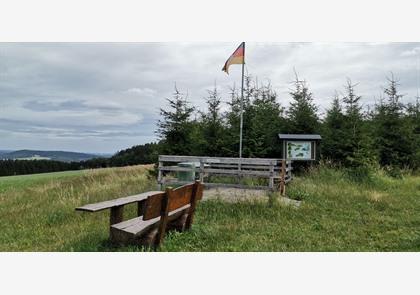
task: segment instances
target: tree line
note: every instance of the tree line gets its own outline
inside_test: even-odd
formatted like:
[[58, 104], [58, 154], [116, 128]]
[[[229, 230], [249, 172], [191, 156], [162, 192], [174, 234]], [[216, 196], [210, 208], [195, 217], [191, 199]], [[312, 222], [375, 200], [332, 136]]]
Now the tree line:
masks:
[[131, 165], [155, 163], [158, 154], [157, 143], [148, 143], [143, 145], [134, 146], [128, 149], [120, 151], [111, 157], [109, 158], [96, 158], [84, 161], [76, 162], [66, 162], [47, 160], [0, 160], [0, 176], [5, 176], [31, 174], [40, 173], [87, 169], [92, 169], [110, 167], [119, 167]]
[[[278, 95], [269, 83], [259, 85], [256, 79], [246, 76], [244, 90], [243, 153], [244, 157], [280, 157], [282, 148], [278, 138], [278, 133], [303, 134], [321, 134], [323, 139], [321, 145], [321, 160], [336, 166], [363, 171], [375, 167], [381, 166], [395, 172], [401, 169], [420, 169], [420, 105], [418, 96], [413, 104], [404, 102], [405, 98], [400, 92], [398, 80], [392, 75], [387, 79], [381, 98], [371, 107], [365, 110], [361, 102], [362, 97], [357, 93], [357, 85], [348, 78], [341, 94], [336, 93], [331, 99], [331, 103], [324, 117], [320, 116], [318, 107], [306, 81], [302, 81], [296, 78], [289, 93], [292, 99], [287, 108], [280, 104]], [[217, 87], [209, 91], [206, 99], [207, 111], [198, 111], [179, 90], [175, 89], [173, 97], [167, 99], [168, 106], [160, 111], [161, 119], [158, 123], [157, 133], [160, 139], [159, 152], [165, 154], [218, 156], [237, 157], [239, 145], [240, 97], [238, 89], [230, 88], [227, 112], [221, 110], [222, 100]]]

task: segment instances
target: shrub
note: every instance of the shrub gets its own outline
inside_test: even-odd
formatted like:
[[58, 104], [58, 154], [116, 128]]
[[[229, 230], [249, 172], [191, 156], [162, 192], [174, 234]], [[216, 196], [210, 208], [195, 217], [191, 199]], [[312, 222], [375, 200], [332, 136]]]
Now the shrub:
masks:
[[402, 170], [398, 167], [394, 165], [390, 165], [392, 166], [385, 166], [384, 169], [385, 173], [390, 177], [400, 179], [404, 176], [403, 175]]

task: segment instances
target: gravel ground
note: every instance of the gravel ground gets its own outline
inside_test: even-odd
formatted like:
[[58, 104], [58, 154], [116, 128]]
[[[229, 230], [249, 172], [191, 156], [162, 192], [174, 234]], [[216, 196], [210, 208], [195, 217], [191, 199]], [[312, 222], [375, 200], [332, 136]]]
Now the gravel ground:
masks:
[[[259, 200], [268, 201], [268, 194], [270, 192], [263, 190], [247, 189], [231, 188], [212, 188], [208, 189], [205, 189], [203, 193], [203, 200], [214, 199], [220, 199], [224, 201], [231, 202], [235, 202], [249, 200]], [[302, 203], [299, 201], [293, 200], [286, 197], [279, 196], [279, 201], [286, 205], [290, 205], [295, 207], [299, 207]]]
[[233, 188], [211, 188], [209, 189], [205, 189], [203, 193], [203, 200], [220, 198], [221, 199], [228, 202], [234, 202], [246, 200], [255, 200], [259, 199], [262, 200], [268, 200], [268, 192], [264, 190], [247, 189]]

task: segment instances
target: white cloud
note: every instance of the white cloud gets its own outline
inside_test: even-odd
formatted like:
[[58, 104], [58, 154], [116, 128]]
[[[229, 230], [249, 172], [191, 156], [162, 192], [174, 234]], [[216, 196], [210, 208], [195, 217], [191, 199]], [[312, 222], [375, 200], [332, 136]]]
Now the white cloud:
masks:
[[131, 94], [133, 94], [146, 97], [150, 97], [154, 96], [157, 92], [155, 90], [148, 88], [138, 88], [134, 87], [136, 88], [131, 88], [126, 90], [125, 92]]

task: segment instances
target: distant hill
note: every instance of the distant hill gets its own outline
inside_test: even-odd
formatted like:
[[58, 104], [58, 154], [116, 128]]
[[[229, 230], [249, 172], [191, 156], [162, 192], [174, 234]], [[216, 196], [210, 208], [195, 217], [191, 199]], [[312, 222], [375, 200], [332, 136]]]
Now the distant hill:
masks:
[[0, 156], [4, 154], [12, 152], [12, 150], [0, 150]]
[[31, 160], [52, 160], [66, 162], [76, 162], [89, 160], [95, 158], [101, 157], [104, 158], [108, 156], [101, 154], [102, 155], [73, 152], [63, 151], [51, 151], [29, 150], [17, 150], [19, 151], [5, 152], [0, 152], [0, 159], [8, 159]]

